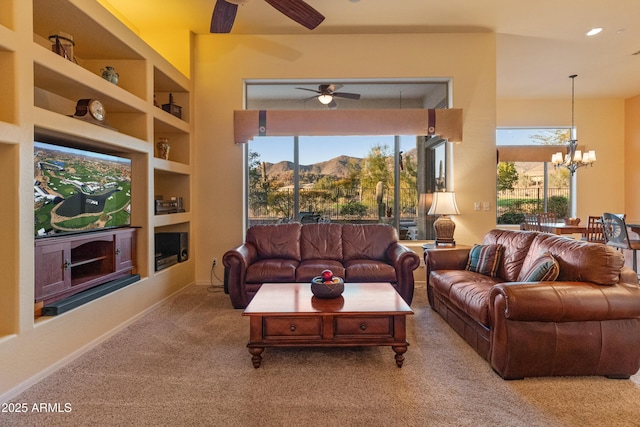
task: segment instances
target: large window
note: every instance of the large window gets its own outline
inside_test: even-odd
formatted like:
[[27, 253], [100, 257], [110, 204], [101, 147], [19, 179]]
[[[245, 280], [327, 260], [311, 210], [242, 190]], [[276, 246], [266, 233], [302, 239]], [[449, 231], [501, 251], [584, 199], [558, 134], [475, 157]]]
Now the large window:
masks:
[[563, 218], [569, 216], [570, 179], [568, 170], [564, 168], [555, 169], [551, 161], [551, 153], [563, 150], [557, 145], [566, 145], [570, 137], [570, 128], [535, 128], [533, 129], [498, 129], [496, 135], [498, 154], [497, 177], [497, 224], [519, 224], [524, 222], [524, 214], [547, 212], [555, 213], [557, 218]]
[[294, 221], [307, 222], [324, 222], [387, 223], [397, 227], [401, 239], [417, 239], [418, 200], [418, 155], [417, 144], [420, 139], [415, 136], [333, 136], [329, 137], [258, 137], [248, 143], [248, 225]]

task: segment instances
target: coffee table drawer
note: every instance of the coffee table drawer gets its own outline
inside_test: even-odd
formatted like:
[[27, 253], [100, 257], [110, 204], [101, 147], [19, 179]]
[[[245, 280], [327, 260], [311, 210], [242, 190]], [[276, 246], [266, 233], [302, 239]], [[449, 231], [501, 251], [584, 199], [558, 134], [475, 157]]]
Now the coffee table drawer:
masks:
[[335, 329], [335, 335], [339, 336], [376, 335], [381, 336], [393, 336], [393, 318], [389, 316], [382, 316], [380, 317], [340, 317], [336, 318]]
[[277, 338], [288, 337], [292, 338], [299, 337], [321, 337], [322, 325], [321, 317], [265, 317], [263, 325], [263, 335], [265, 339], [272, 338]]

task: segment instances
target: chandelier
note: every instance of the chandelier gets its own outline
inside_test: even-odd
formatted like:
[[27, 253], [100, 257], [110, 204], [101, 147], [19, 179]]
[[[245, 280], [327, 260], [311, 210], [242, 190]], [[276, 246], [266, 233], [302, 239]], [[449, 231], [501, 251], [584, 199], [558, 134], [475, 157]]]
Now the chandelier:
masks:
[[568, 169], [571, 175], [573, 176], [578, 168], [592, 165], [596, 160], [596, 155], [594, 150], [591, 150], [584, 153], [580, 150], [577, 149], [577, 139], [575, 138], [576, 132], [574, 124], [574, 108], [575, 104], [574, 95], [574, 83], [576, 75], [571, 75], [570, 77], [572, 81], [572, 116], [571, 133], [567, 152], [564, 156], [561, 151], [554, 154], [553, 153], [551, 161], [556, 169], [560, 167], [564, 167]]

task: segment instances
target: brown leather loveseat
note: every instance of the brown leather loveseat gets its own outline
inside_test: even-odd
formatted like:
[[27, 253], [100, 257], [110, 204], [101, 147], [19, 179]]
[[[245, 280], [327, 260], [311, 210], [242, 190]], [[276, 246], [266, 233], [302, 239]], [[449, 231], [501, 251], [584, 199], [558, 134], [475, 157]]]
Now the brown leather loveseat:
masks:
[[[471, 249], [430, 249], [425, 252], [429, 304], [505, 379], [517, 379], [526, 377], [594, 375], [615, 378], [628, 378], [640, 370], [640, 291], [637, 275], [625, 265], [622, 254], [607, 246], [544, 233], [525, 231], [492, 230], [485, 235], [482, 246]], [[483, 265], [485, 269], [495, 267], [494, 278], [485, 271], [474, 271]], [[542, 281], [535, 281], [537, 273], [546, 277]], [[497, 257], [491, 257], [491, 250], [496, 249]]]
[[380, 224], [363, 225], [330, 223], [312, 224], [289, 223], [273, 225], [257, 225], [248, 229], [245, 243], [225, 253], [224, 260], [226, 289], [235, 308], [245, 308], [263, 283], [308, 282], [327, 268], [337, 276], [344, 278], [345, 282], [390, 282], [407, 303], [411, 305], [414, 289], [413, 271], [420, 265], [420, 257], [398, 241], [395, 229], [391, 226]]

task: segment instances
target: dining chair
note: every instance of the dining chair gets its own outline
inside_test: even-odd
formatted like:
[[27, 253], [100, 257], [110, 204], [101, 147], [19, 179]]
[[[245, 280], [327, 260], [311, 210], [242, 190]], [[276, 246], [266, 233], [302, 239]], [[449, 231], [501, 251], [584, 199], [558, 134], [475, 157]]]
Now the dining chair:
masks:
[[552, 212], [543, 212], [538, 214], [538, 219], [540, 224], [552, 224], [557, 222], [556, 214]]
[[540, 222], [539, 224], [538, 216], [534, 214], [525, 214], [525, 218], [524, 229], [530, 231], [541, 231]]
[[602, 218], [599, 216], [588, 216], [587, 228], [583, 235], [583, 240], [591, 242], [600, 243], [605, 243], [605, 239], [603, 233], [602, 222]]
[[620, 250], [632, 250], [632, 267], [635, 272], [638, 273], [637, 264], [637, 251], [640, 250], [640, 240], [636, 239], [631, 240], [628, 234], [625, 219], [618, 215], [610, 213], [603, 213], [602, 218], [603, 233], [607, 245], [614, 247]]

